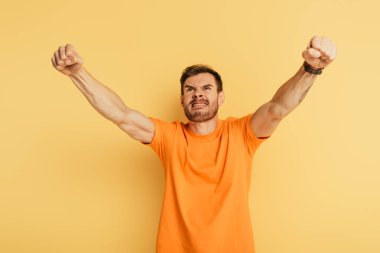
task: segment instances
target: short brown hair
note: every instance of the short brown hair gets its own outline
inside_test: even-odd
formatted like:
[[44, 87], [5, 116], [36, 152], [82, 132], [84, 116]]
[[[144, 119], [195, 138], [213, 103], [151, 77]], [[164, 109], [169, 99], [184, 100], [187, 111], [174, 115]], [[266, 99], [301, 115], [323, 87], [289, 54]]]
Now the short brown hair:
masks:
[[181, 95], [183, 95], [184, 88], [184, 84], [187, 79], [192, 76], [194, 76], [201, 73], [209, 73], [213, 75], [216, 81], [217, 85], [217, 92], [219, 92], [223, 90], [222, 81], [221, 76], [214, 70], [209, 66], [207, 65], [201, 64], [198, 64], [187, 67], [185, 70], [183, 70], [180, 80], [181, 84]]

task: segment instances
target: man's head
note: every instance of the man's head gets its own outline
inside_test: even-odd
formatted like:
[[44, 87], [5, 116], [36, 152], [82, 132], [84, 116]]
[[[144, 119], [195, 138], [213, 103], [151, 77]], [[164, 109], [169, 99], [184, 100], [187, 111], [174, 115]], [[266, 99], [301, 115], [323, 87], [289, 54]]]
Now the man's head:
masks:
[[213, 69], [206, 65], [199, 64], [187, 67], [182, 73], [180, 80], [181, 84], [181, 103], [184, 108], [185, 114], [190, 121], [201, 122], [211, 119], [217, 114], [219, 106], [223, 104], [224, 100], [224, 94], [222, 86], [222, 81], [220, 75]]

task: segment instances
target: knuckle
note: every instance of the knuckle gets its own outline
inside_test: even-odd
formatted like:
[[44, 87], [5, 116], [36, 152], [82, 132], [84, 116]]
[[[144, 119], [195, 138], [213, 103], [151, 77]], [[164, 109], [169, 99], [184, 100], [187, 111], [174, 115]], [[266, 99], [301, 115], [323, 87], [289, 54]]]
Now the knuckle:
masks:
[[313, 37], [313, 41], [317, 41], [321, 39], [321, 37], [317, 35]]

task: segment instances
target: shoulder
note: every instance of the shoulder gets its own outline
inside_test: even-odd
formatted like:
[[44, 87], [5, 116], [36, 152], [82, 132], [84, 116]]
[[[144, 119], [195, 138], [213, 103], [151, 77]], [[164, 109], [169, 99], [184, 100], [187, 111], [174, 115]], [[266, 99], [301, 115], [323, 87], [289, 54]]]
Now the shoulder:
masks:
[[173, 131], [180, 128], [185, 124], [177, 120], [170, 121], [153, 117], [148, 117], [153, 123], [155, 127], [156, 131], [162, 131], [164, 132], [169, 131]]
[[244, 127], [249, 123], [250, 123], [251, 119], [252, 119], [253, 113], [252, 113], [241, 116], [239, 117], [231, 116], [227, 118], [226, 118], [225, 122], [230, 125], [237, 127], [243, 128]]

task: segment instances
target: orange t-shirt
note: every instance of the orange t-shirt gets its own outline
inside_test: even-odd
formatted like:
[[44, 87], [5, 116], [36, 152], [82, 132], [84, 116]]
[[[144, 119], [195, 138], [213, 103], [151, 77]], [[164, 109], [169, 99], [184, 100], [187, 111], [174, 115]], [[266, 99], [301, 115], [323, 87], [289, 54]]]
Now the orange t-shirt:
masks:
[[249, 209], [248, 198], [250, 185], [252, 162], [255, 151], [266, 138], [258, 138], [254, 135], [250, 121], [253, 113], [241, 118], [234, 118], [230, 117], [225, 120], [218, 119], [217, 127], [212, 133], [205, 135], [198, 135], [190, 131], [187, 124], [176, 121], [171, 123], [150, 117], [155, 126], [155, 133], [152, 141], [149, 145], [159, 157], [163, 165], [165, 178], [165, 189], [156, 245], [158, 253], [255, 253], [254, 241]]

